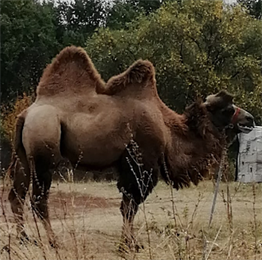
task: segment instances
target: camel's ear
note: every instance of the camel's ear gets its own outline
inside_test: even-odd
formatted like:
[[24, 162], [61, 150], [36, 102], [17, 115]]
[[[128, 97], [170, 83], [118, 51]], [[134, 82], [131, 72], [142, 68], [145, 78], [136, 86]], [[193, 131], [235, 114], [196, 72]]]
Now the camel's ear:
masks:
[[225, 102], [228, 103], [232, 103], [233, 101], [233, 95], [226, 91], [226, 90], [222, 90], [215, 95], [216, 97], [221, 99]]
[[153, 64], [147, 60], [138, 60], [128, 69], [127, 74], [128, 82], [131, 83], [141, 83], [145, 81], [149, 78], [153, 77], [155, 74], [155, 72]]
[[203, 103], [207, 106], [206, 107], [212, 108], [210, 107], [215, 106], [220, 103], [223, 104], [232, 104], [233, 99], [233, 95], [232, 95], [225, 90], [222, 90], [216, 94], [211, 95], [207, 96], [206, 101]]

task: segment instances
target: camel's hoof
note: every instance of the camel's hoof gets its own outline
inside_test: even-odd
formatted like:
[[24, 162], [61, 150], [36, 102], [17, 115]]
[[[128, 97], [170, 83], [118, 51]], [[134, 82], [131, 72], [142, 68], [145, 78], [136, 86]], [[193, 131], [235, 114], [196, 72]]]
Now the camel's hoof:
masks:
[[120, 243], [118, 247], [118, 251], [122, 253], [127, 253], [131, 251], [134, 251], [138, 253], [141, 249], [144, 249], [144, 246], [141, 244], [136, 243], [138, 242], [129, 242], [129, 243], [125, 241], [125, 242]]
[[130, 250], [129, 246], [125, 243], [120, 243], [118, 246], [118, 252], [122, 254], [128, 254], [126, 253], [130, 252]]
[[1, 255], [5, 250], [9, 255], [11, 251], [11, 250], [9, 245], [5, 245], [5, 247], [4, 245], [0, 252]]
[[20, 244], [23, 244], [31, 242], [27, 234], [23, 231], [24, 232], [21, 232], [20, 237], [19, 241], [20, 239]]
[[38, 244], [37, 240], [33, 239], [30, 239], [28, 235], [23, 231], [20, 236], [20, 242], [18, 242], [22, 245], [24, 245], [30, 243], [35, 245], [38, 246]]
[[20, 240], [20, 245], [25, 245], [30, 243], [36, 246], [39, 246], [38, 242], [36, 241], [38, 240], [32, 239], [27, 238], [29, 237], [24, 238], [26, 237], [21, 237]]
[[136, 252], [138, 252], [142, 249], [144, 249], [144, 245], [140, 244], [138, 244], [136, 243], [134, 247], [135, 247]]
[[49, 240], [49, 243], [51, 247], [55, 249], [59, 248], [59, 246], [57, 242], [55, 241], [57, 240]]

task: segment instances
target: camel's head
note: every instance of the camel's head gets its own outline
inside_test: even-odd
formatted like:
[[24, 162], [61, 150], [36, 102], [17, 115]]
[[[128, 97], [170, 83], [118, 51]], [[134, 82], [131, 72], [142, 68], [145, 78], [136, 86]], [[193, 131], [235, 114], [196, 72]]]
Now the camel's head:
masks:
[[204, 104], [210, 114], [211, 120], [216, 127], [220, 128], [224, 128], [228, 126], [234, 130], [235, 134], [242, 132], [247, 133], [251, 131], [255, 125], [253, 116], [245, 110], [238, 107], [233, 104], [233, 96], [226, 91], [221, 91], [218, 93], [213, 95], [209, 95], [206, 99]]
[[235, 112], [233, 116], [231, 121], [233, 130], [236, 134], [241, 133], [248, 133], [252, 131], [255, 125], [254, 117], [248, 112], [245, 110], [241, 108], [234, 105]]

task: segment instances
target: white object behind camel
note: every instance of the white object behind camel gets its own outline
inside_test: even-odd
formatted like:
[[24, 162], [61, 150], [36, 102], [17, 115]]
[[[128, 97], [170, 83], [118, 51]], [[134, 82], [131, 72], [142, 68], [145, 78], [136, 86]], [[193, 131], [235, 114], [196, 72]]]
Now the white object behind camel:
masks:
[[256, 126], [250, 133], [246, 134], [242, 133], [238, 135], [240, 145], [239, 149], [238, 160], [238, 181], [243, 182], [262, 182], [262, 126]]

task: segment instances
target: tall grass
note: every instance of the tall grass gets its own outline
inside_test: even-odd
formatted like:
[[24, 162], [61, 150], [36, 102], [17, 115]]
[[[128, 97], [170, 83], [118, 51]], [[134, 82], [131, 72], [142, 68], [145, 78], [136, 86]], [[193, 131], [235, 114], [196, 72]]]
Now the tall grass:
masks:
[[[209, 181], [197, 187], [193, 187], [178, 192], [174, 191], [173, 197], [164, 183], [160, 182], [156, 190], [142, 206], [135, 221], [136, 239], [145, 246], [140, 252], [130, 251], [120, 255], [117, 250], [121, 234], [122, 219], [117, 205], [120, 201], [120, 197], [113, 183], [99, 183], [93, 182], [68, 184], [70, 183], [54, 183], [51, 194], [50, 205], [54, 199], [58, 202], [50, 208], [50, 214], [59, 245], [57, 249], [51, 248], [47, 240], [45, 232], [39, 220], [34, 217], [28, 199], [25, 204], [26, 212], [25, 217], [26, 229], [33, 241], [38, 243], [29, 243], [19, 244], [19, 240], [16, 238], [15, 227], [9, 207], [6, 200], [7, 192], [6, 184], [1, 186], [1, 208], [3, 213], [0, 224], [0, 259], [127, 259], [257, 259], [261, 259], [262, 239], [261, 225], [262, 215], [261, 202], [262, 188], [261, 184], [243, 184], [239, 185], [234, 183], [222, 184], [212, 226], [208, 229], [208, 223], [212, 199], [213, 184]], [[101, 196], [101, 188], [107, 185], [110, 187], [104, 189], [104, 200], [108, 195], [108, 203], [113, 199], [116, 203], [112, 206], [99, 206], [92, 208], [94, 202], [90, 200], [90, 194], [84, 192], [92, 189], [92, 196]], [[237, 193], [231, 198], [233, 218], [228, 218], [227, 207], [223, 193], [227, 191], [227, 184], [230, 190], [238, 189]], [[174, 217], [172, 207], [176, 208]], [[82, 197], [82, 204], [77, 200]], [[64, 199], [67, 193], [68, 199]]]
[[[212, 224], [209, 225], [210, 210], [212, 205], [214, 187], [211, 181], [203, 181], [200, 185], [177, 191], [167, 186], [161, 181], [146, 201], [141, 204], [135, 222], [135, 239], [144, 245], [139, 252], [127, 249], [124, 253], [119, 254], [118, 247], [120, 243], [122, 219], [119, 208], [121, 197], [115, 186], [115, 182], [109, 183], [86, 182], [88, 183], [53, 182], [51, 190], [50, 207], [51, 222], [57, 237], [58, 247], [54, 248], [50, 247], [46, 234], [32, 209], [28, 198], [25, 204], [25, 217], [26, 229], [32, 241], [22, 243], [16, 238], [15, 225], [7, 198], [10, 184], [2, 180], [1, 187], [0, 247], [0, 259], [23, 259], [27, 260], [36, 259], [136, 259], [153, 259], [208, 260], [229, 259], [262, 260], [262, 184], [246, 184], [227, 182], [221, 183], [216, 207]], [[138, 182], [142, 175], [132, 171], [139, 185], [144, 184], [139, 188], [143, 194], [149, 185], [144, 182]], [[143, 176], [151, 176], [152, 172], [143, 172]]]

